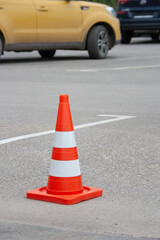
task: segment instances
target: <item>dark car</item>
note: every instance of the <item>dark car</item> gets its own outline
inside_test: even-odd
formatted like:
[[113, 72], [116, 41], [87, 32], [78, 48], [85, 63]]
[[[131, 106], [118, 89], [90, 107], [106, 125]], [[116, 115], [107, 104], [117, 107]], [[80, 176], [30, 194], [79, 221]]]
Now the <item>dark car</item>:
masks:
[[123, 43], [129, 43], [132, 37], [139, 36], [145, 34], [149, 34], [153, 40], [158, 40], [160, 35], [160, 0], [119, 0], [118, 3], [117, 15], [120, 20], [122, 38], [121, 41]]

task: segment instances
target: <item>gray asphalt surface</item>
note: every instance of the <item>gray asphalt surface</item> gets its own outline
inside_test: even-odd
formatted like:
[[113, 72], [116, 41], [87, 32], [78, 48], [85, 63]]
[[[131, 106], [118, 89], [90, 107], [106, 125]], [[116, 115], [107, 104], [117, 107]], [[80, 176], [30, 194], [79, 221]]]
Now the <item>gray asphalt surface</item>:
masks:
[[103, 188], [103, 196], [94, 199], [69, 206], [26, 199], [26, 191], [47, 185], [48, 175], [54, 134], [48, 134], [44, 136], [28, 138], [0, 145], [1, 152], [0, 157], [0, 176], [1, 180], [0, 197], [0, 239], [6, 240], [11, 239], [17, 240], [22, 239], [28, 240], [33, 239], [75, 239], [79, 240], [88, 239], [126, 240], [145, 239], [160, 239], [160, 106], [160, 42], [153, 42], [149, 39], [135, 39], [128, 45], [119, 45], [110, 51], [107, 60], [89, 60], [87, 52], [65, 51], [58, 51], [54, 59], [50, 61], [41, 60], [37, 53], [7, 53], [0, 59], [0, 141], [14, 137], [51, 130], [55, 128], [59, 94], [69, 94], [73, 122], [74, 126], [113, 118], [106, 116], [96, 116], [100, 114], [114, 115], [137, 116], [133, 118], [75, 130], [75, 134], [78, 148], [83, 184], [87, 186]]

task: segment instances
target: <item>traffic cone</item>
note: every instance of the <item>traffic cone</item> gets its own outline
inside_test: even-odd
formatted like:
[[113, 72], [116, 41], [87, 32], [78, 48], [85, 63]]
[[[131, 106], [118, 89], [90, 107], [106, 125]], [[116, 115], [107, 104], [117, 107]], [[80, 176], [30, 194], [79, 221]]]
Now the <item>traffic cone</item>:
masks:
[[28, 191], [27, 194], [27, 198], [63, 204], [69, 205], [77, 203], [81, 201], [86, 200], [97, 197], [102, 196], [102, 189], [95, 188], [91, 187], [87, 187], [82, 185], [82, 181], [80, 169], [77, 149], [74, 132], [72, 120], [68, 98], [68, 95], [60, 95], [60, 99], [57, 118], [54, 140], [50, 170], [48, 181], [48, 186]]

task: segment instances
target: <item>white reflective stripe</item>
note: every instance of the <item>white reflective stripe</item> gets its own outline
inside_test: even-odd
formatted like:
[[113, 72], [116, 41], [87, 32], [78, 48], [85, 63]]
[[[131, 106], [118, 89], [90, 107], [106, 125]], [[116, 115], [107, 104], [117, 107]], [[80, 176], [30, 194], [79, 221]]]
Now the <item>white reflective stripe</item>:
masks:
[[60, 148], [70, 148], [78, 146], [76, 144], [76, 142], [74, 132], [75, 131], [71, 131], [65, 132], [55, 131], [54, 141], [53, 143], [53, 147]]
[[79, 159], [75, 160], [69, 161], [63, 161], [51, 160], [50, 171], [49, 175], [57, 177], [73, 177], [81, 175], [79, 163]]

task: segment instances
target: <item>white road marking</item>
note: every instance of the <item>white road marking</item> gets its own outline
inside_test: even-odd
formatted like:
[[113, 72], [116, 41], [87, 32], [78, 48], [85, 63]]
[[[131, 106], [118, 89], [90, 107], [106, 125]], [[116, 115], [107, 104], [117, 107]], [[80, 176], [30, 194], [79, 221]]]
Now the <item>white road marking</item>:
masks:
[[[94, 126], [109, 123], [124, 120], [134, 118], [137, 116], [127, 116], [113, 115], [101, 114], [96, 116], [105, 117], [112, 117], [112, 119], [100, 120], [101, 121], [92, 122], [75, 126], [74, 127], [75, 130], [78, 129]], [[14, 137], [2, 140], [0, 140], [0, 145], [1, 145], [17, 141], [32, 138], [47, 135], [55, 133], [55, 130], [48, 130], [50, 131], [45, 131], [37, 133], [30, 134]]]
[[36, 133], [24, 135], [10, 138], [8, 139], [0, 140], [0, 145], [6, 144], [8, 143], [17, 141], [31, 138], [36, 137], [37, 137], [41, 136], [55, 133], [55, 130], [50, 130], [48, 131], [47, 131]]
[[160, 65], [149, 65], [145, 66], [135, 66], [123, 67], [109, 68], [105, 68], [89, 69], [67, 69], [68, 72], [92, 72], [107, 71], [118, 71], [127, 70], [142, 69], [156, 68], [160, 68]]
[[74, 129], [80, 129], [82, 128], [94, 126], [104, 124], [118, 121], [123, 120], [129, 119], [132, 118], [136, 117], [134, 116], [121, 116], [117, 117], [117, 115], [96, 115], [99, 116], [104, 116], [109, 117], [111, 116], [115, 118], [104, 120], [98, 121], [90, 123], [83, 124], [75, 126]]

